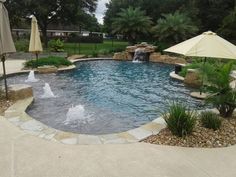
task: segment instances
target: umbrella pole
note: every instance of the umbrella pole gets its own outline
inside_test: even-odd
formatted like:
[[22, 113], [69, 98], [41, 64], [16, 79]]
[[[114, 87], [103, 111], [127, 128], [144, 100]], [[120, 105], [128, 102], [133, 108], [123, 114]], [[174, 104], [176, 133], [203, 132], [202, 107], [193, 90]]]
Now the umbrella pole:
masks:
[[[204, 82], [204, 77], [203, 79], [204, 75], [202, 78], [202, 85], [200, 91], [200, 95], [202, 95], [202, 90]], [[207, 64], [206, 63], [206, 60], [207, 58], [205, 56], [203, 65]]]
[[6, 58], [5, 60], [5, 55], [3, 55], [1, 59], [2, 61], [3, 70], [3, 74], [5, 89], [5, 94], [7, 100], [8, 98], [8, 91], [7, 82], [6, 73], [5, 62]]
[[36, 68], [38, 68], [38, 53], [36, 51]]

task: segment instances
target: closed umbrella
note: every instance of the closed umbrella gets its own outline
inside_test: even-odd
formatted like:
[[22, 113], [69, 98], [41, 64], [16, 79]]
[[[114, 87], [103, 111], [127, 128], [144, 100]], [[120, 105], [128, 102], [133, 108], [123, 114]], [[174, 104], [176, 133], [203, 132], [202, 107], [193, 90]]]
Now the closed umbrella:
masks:
[[0, 0], [0, 54], [3, 67], [3, 74], [4, 82], [5, 86], [6, 98], [8, 98], [8, 92], [6, 75], [5, 62], [6, 58], [6, 54], [9, 53], [16, 52], [16, 51], [12, 37], [10, 27], [9, 21], [8, 12], [3, 3], [7, 0]]
[[43, 51], [42, 45], [40, 37], [39, 29], [38, 28], [37, 20], [34, 15], [33, 17], [32, 15], [31, 30], [31, 34], [29, 48], [29, 52], [31, 52], [35, 54], [36, 56], [37, 64], [36, 64], [38, 67], [38, 54]]

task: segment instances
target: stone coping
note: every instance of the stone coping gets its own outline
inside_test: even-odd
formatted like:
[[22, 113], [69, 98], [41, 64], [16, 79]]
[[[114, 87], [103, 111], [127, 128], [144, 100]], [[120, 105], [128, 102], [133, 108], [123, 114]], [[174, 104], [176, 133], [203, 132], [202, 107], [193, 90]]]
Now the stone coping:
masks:
[[204, 100], [211, 94], [207, 93], [204, 93], [196, 92], [192, 92], [191, 91], [190, 96], [197, 99]]
[[166, 123], [162, 117], [157, 118], [157, 119], [138, 128], [133, 129], [125, 132], [111, 134], [99, 135], [89, 135], [72, 133], [66, 132], [52, 128], [36, 120], [31, 117], [25, 112], [28, 107], [33, 103], [34, 98], [30, 97], [23, 100], [19, 100], [6, 110], [4, 117], [13, 124], [18, 127], [23, 131], [35, 136], [42, 138], [49, 141], [58, 142], [69, 145], [79, 145], [102, 144], [120, 144], [135, 143], [140, 141], [152, 135], [157, 135], [162, 129], [166, 128]]
[[[33, 103], [34, 98], [32, 97], [22, 100], [18, 101], [5, 111], [5, 118], [18, 127], [24, 131], [28, 133], [50, 141], [59, 142], [70, 145], [78, 145], [101, 144], [118, 144], [133, 143], [138, 142], [152, 135], [157, 135], [162, 129], [166, 128], [166, 124], [163, 118], [161, 116], [153, 121], [138, 128], [134, 129], [124, 132], [112, 134], [98, 135], [91, 135], [79, 134], [61, 131], [50, 127], [36, 120], [31, 117], [25, 112], [28, 107]], [[81, 59], [70, 60], [72, 63], [88, 61], [107, 60], [115, 60], [111, 58], [85, 58]], [[16, 72], [7, 74], [8, 77], [13, 76], [19, 74], [29, 73], [31, 70], [23, 70]], [[75, 64], [64, 68], [59, 68], [58, 71], [68, 71], [76, 68]]]
[[170, 77], [177, 80], [182, 81], [184, 81], [185, 78], [175, 73], [175, 71], [174, 71], [170, 73]]

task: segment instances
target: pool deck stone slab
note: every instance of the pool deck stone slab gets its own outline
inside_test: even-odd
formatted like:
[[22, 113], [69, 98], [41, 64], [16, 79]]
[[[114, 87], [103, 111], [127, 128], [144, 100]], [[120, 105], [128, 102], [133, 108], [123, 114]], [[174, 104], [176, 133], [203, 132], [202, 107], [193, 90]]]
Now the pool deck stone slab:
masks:
[[[36, 120], [31, 117], [25, 112], [28, 106], [32, 104], [34, 99], [32, 98], [27, 98], [23, 100], [16, 101], [5, 113], [5, 118], [10, 122], [21, 129], [27, 133], [49, 141], [60, 142], [64, 144], [71, 145], [77, 145], [100, 144], [120, 144], [135, 143], [140, 141], [146, 138], [151, 135], [155, 135], [159, 133], [161, 129], [166, 128], [163, 125], [163, 120], [160, 120], [156, 122], [151, 122], [141, 127], [125, 132], [115, 134], [99, 135], [86, 135], [60, 131], [50, 127]], [[159, 118], [157, 119], [161, 119], [163, 118]]]

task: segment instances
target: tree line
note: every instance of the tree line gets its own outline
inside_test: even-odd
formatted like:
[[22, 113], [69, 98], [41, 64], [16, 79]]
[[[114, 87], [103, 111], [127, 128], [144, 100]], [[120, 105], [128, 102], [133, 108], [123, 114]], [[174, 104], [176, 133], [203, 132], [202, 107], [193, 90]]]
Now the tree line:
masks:
[[76, 25], [82, 28], [94, 28], [99, 26], [96, 18], [93, 13], [95, 12], [97, 4], [97, 0], [9, 0], [5, 3], [9, 12], [10, 21], [12, 28], [16, 28], [20, 26], [23, 26], [30, 22], [30, 16], [33, 15], [37, 18], [39, 26], [42, 32], [44, 44], [46, 48], [48, 43], [47, 30], [50, 25], [57, 24], [70, 25]]
[[187, 38], [199, 33], [210, 30], [216, 32], [220, 35], [234, 42], [236, 41], [236, 0], [147, 0], [112, 0], [106, 5], [108, 10], [106, 11], [104, 19], [104, 25], [105, 31], [124, 34], [127, 39], [132, 43], [139, 39], [146, 39], [149, 37], [170, 43], [176, 43]]

